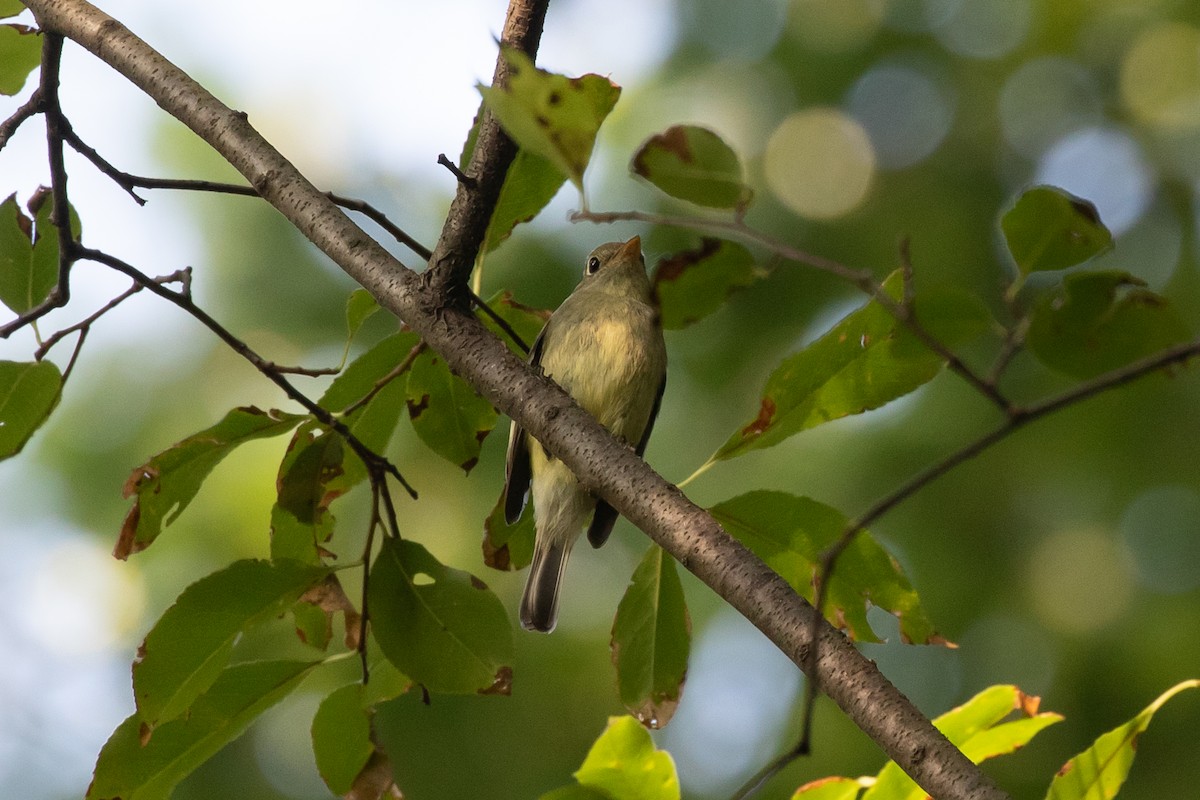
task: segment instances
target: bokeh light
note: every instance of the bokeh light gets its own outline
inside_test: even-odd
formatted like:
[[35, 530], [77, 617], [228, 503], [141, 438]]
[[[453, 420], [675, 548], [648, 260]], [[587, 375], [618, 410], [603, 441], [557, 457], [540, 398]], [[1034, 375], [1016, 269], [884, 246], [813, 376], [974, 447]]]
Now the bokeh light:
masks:
[[1135, 139], [1125, 131], [1114, 127], [1091, 127], [1076, 131], [1060, 139], [1044, 154], [1037, 167], [1036, 182], [1058, 186], [1090, 201], [1096, 206], [1102, 219], [1114, 234], [1120, 234], [1136, 223], [1151, 201], [1154, 185], [1153, 170]]
[[886, 0], [793, 0], [790, 7], [788, 27], [788, 35], [808, 49], [816, 52], [835, 53], [857, 49], [870, 41], [881, 26], [887, 5]]
[[959, 55], [981, 59], [992, 59], [1006, 55], [1017, 47], [1027, 34], [1032, 17], [1031, 0], [924, 0], [925, 13], [936, 37], [947, 49]]
[[1121, 518], [1120, 527], [1124, 543], [1132, 557], [1138, 581], [1153, 591], [1171, 594], [1186, 592], [1200, 587], [1200, 495], [1193, 487], [1170, 485], [1152, 488], [1139, 495], [1129, 504]]
[[1140, 34], [1126, 54], [1121, 67], [1120, 92], [1122, 101], [1139, 120], [1146, 124], [1172, 131], [1200, 128], [1200, 29], [1183, 23], [1168, 23], [1150, 29]]
[[859, 78], [851, 89], [846, 100], [847, 109], [867, 132], [881, 167], [895, 169], [910, 166], [925, 159], [939, 147], [949, 131], [954, 118], [954, 101], [948, 86], [924, 69], [893, 61], [873, 66]]
[[701, 44], [716, 58], [732, 60], [760, 60], [774, 48], [784, 30], [787, 14], [787, 0], [743, 0], [734, 4], [723, 0], [693, 0], [678, 6], [686, 19], [686, 29], [691, 39]]
[[1012, 147], [1027, 158], [1036, 159], [1055, 141], [1078, 129], [1094, 126], [1101, 123], [1103, 100], [1095, 78], [1087, 68], [1063, 57], [1052, 56], [1033, 59], [1024, 63], [1005, 81], [999, 97], [999, 110], [1001, 127], [1007, 141]]
[[818, 107], [797, 112], [786, 118], [773, 132], [767, 145], [764, 162], [767, 185], [778, 200], [798, 215], [812, 219], [832, 219], [852, 211], [865, 199], [871, 185], [876, 165], [875, 154], [867, 133], [859, 123], [840, 110]]
[[1132, 593], [1132, 583], [1126, 569], [1123, 553], [1114, 538], [1104, 531], [1088, 528], [1067, 528], [1052, 533], [1038, 543], [1031, 554], [1027, 580], [1034, 609], [1045, 625], [1051, 629], [1071, 634], [1085, 634], [1113, 623], [1127, 610]]

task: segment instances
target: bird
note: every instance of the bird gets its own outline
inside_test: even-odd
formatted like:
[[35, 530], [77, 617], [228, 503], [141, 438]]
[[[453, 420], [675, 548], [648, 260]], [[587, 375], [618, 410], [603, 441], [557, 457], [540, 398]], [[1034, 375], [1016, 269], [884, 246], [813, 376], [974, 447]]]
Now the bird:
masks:
[[[530, 349], [529, 362], [560, 385], [586, 411], [642, 456], [660, 407], [666, 380], [667, 358], [660, 317], [647, 274], [639, 235], [626, 241], [602, 244], [588, 255], [580, 283], [550, 317]], [[589, 543], [598, 548], [608, 539], [618, 515], [613, 506], [589, 493], [564, 464], [513, 421], [507, 450], [504, 495], [505, 519], [513, 525], [521, 515], [528, 495], [532, 498], [536, 531], [534, 551], [520, 607], [520, 622], [526, 630], [548, 633], [556, 626], [562, 577], [569, 554], [586, 524]]]

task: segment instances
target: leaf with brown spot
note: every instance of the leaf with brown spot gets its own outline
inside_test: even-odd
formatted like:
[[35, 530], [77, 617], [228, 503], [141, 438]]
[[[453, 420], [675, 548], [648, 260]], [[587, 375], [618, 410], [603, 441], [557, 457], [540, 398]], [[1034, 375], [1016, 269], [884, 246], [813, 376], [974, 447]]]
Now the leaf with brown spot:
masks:
[[753, 192], [743, 179], [743, 170], [738, 156], [717, 134], [703, 127], [679, 124], [651, 137], [640, 147], [631, 164], [631, 171], [671, 196], [704, 206], [744, 211], [753, 198]]
[[520, 570], [531, 563], [535, 536], [535, 529], [531, 502], [527, 503], [515, 525], [509, 525], [505, 518], [503, 493], [485, 521], [482, 547], [484, 562], [487, 566], [503, 571]]
[[502, 45], [502, 56], [509, 65], [509, 78], [506, 87], [478, 87], [481, 95], [504, 129], [522, 150], [546, 160], [582, 191], [582, 180], [592, 152], [599, 127], [615, 105], [621, 89], [607, 78], [592, 74], [573, 79], [538, 69], [524, 52]]
[[754, 258], [746, 248], [736, 243], [705, 237], [696, 249], [681, 251], [659, 261], [653, 276], [654, 291], [660, 308], [663, 327], [669, 329], [681, 329], [699, 320], [719, 309], [733, 293], [752, 284], [764, 274], [755, 268]]
[[678, 705], [686, 678], [691, 634], [691, 624], [674, 560], [656, 545], [652, 545], [636, 569], [618, 607], [612, 630], [610, 645], [621, 701], [632, 715], [648, 728], [657, 729], [667, 725]]
[[179, 442], [132, 471], [124, 489], [125, 497], [135, 496], [135, 506], [126, 517], [114, 553], [115, 558], [123, 559], [146, 548], [158, 537], [164, 527], [172, 523], [193, 499], [211, 470], [239, 445], [249, 441], [283, 434], [296, 427], [306, 416], [275, 410], [263, 411], [255, 407], [234, 408], [217, 424]]
[[324, 650], [332, 634], [332, 620], [335, 613], [343, 613], [345, 634], [343, 643], [348, 650], [357, 650], [363, 632], [361, 616], [335, 574], [330, 574], [323, 582], [307, 590], [292, 607], [293, 616], [296, 622], [297, 632], [302, 641]]
[[450, 371], [444, 361], [426, 350], [414, 359], [408, 377], [407, 392], [411, 422], [418, 435], [434, 452], [468, 472], [477, 463], [483, 440], [494, 429], [498, 415], [489, 403], [475, 392], [471, 386]]

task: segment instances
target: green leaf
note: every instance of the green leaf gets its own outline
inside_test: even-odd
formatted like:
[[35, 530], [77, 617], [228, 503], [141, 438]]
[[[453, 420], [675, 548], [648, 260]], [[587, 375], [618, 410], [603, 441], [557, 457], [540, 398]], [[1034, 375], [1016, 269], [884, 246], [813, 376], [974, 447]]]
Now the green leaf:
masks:
[[476, 310], [476, 315], [485, 326], [509, 346], [510, 350], [522, 357], [527, 356], [528, 351], [550, 315], [549, 311], [540, 310], [519, 303], [508, 290], [501, 290], [486, 301], [488, 306], [516, 332], [527, 348], [520, 348], [492, 319], [483, 309]]
[[594, 744], [575, 776], [580, 785], [597, 790], [612, 798], [623, 800], [678, 800], [681, 794], [674, 764], [669, 754], [664, 751], [656, 750], [649, 733], [631, 717], [611, 717], [606, 729]]
[[558, 788], [542, 795], [538, 800], [614, 800], [613, 795], [597, 789], [577, 784], [572, 784]]
[[370, 292], [362, 288], [357, 288], [348, 297], [346, 309], [346, 316], [348, 339], [352, 340], [366, 320], [381, 309]]
[[[16, 95], [24, 86], [30, 73], [40, 65], [42, 44], [40, 32], [26, 26], [17, 24], [0, 25], [0, 95]], [[11, 16], [24, 8], [20, 7], [10, 13], [0, 13], [0, 17]]]
[[356, 778], [376, 749], [371, 737], [371, 714], [362, 704], [363, 684], [355, 683], [340, 687], [322, 701], [314, 717], [311, 729], [313, 749], [319, 773], [331, 791], [338, 796], [349, 792]]
[[346, 594], [336, 574], [328, 574], [324, 580], [305, 591], [291, 607], [298, 637], [305, 643], [325, 651], [332, 638], [332, 618], [338, 612], [343, 614], [345, 634], [345, 646], [347, 650], [356, 650], [360, 641], [362, 619], [353, 603]]
[[366, 685], [361, 699], [364, 708], [369, 708], [381, 703], [389, 701], [406, 693], [412, 686], [412, 681], [402, 673], [389, 660], [381, 659], [370, 667], [370, 680]]
[[433, 692], [509, 694], [513, 648], [511, 627], [501, 602], [475, 576], [441, 565], [424, 547], [411, 541], [389, 539], [384, 542], [371, 570], [369, 589], [372, 629], [383, 653], [400, 671]]
[[242, 633], [255, 624], [282, 615], [306, 590], [320, 582], [329, 574], [329, 570], [290, 562], [274, 564], [265, 561], [242, 560], [189, 586], [154, 625], [142, 644], [132, 670], [134, 694], [140, 719], [150, 730], [181, 715], [211, 686], [227, 663], [235, 643]]
[[504, 88], [479, 86], [480, 93], [504, 129], [521, 149], [547, 160], [582, 190], [582, 178], [590, 159], [599, 127], [615, 105], [621, 89], [605, 77], [590, 74], [574, 79], [541, 70], [521, 51], [502, 45], [501, 52], [509, 67], [508, 85]]
[[658, 262], [653, 277], [654, 290], [659, 301], [663, 327], [669, 329], [681, 329], [716, 311], [736, 290], [752, 285], [761, 276], [755, 268], [754, 258], [746, 248], [738, 244], [713, 238], [704, 238], [699, 248], [675, 254]]
[[428, 350], [419, 354], [412, 364], [407, 385], [407, 405], [411, 422], [422, 441], [441, 457], [469, 472], [477, 462], [483, 441], [495, 426], [498, 415], [489, 402], [483, 398], [466, 382], [452, 373], [440, 355]]
[[864, 787], [862, 782], [857, 779], [842, 777], [829, 777], [807, 783], [798, 788], [792, 796], [792, 800], [855, 800]]
[[[774, 491], [759, 490], [742, 495], [712, 507], [710, 512], [726, 531], [747, 546], [785, 579], [799, 594], [812, 601], [814, 581], [822, 552], [839, 538], [847, 524], [847, 518], [837, 510], [811, 499]], [[900, 631], [904, 641], [921, 644], [944, 644], [945, 640], [936, 633], [915, 591], [898, 563], [864, 530], [856, 536], [841, 556], [828, 588], [824, 613], [832, 624], [845, 630], [855, 640], [867, 642], [879, 642], [865, 616], [868, 602], [897, 616], [900, 621]]]
[[294, 690], [319, 662], [268, 661], [240, 664], [224, 670], [204, 695], [197, 700], [186, 717], [163, 724], [145, 741], [142, 719], [135, 713], [119, 726], [100, 752], [93, 779], [86, 796], [90, 800], [168, 800], [175, 785], [242, 733], [254, 719]]
[[[1026, 695], [1015, 686], [1001, 685], [985, 689], [962, 705], [936, 718], [933, 724], [974, 763], [1014, 752], [1025, 745], [1040, 731], [1062, 720], [1062, 715], [1050, 712], [1037, 712], [1039, 699]], [[878, 774], [872, 786], [863, 796], [862, 800], [921, 800], [928, 795], [893, 762], [889, 762]], [[1003, 721], [1015, 711], [1020, 715], [1017, 719]]]
[[324, 426], [309, 419], [297, 429], [280, 465], [277, 481], [278, 499], [271, 512], [271, 558], [275, 561], [290, 559], [312, 564], [321, 564], [322, 547], [333, 535], [334, 519], [328, 507], [345, 489], [330, 489], [329, 484], [344, 472], [345, 446], [341, 437]]
[[687, 670], [690, 641], [690, 621], [674, 560], [653, 544], [637, 568], [617, 610], [611, 637], [612, 658], [617, 670], [619, 696], [626, 709], [645, 726], [655, 729], [665, 726], [673, 715], [680, 699]]
[[62, 376], [57, 366], [50, 361], [34, 362], [0, 361], [0, 460], [16, 455], [20, 451], [57, 405], [61, 396]]
[[1078, 378], [1092, 377], [1191, 338], [1189, 331], [1167, 299], [1144, 288], [1141, 280], [1123, 271], [1077, 272], [1065, 276], [1061, 288], [1040, 297], [1033, 310], [1027, 341], [1033, 353], [1047, 366]]
[[0, 0], [0, 18], [12, 17], [17, 15], [24, 11], [26, 7], [20, 0]]
[[567, 178], [565, 174], [551, 161], [526, 149], [520, 149], [509, 168], [485, 236], [484, 252], [491, 252], [510, 236], [515, 227], [519, 224], [531, 221], [554, 197]]
[[1138, 738], [1148, 727], [1155, 713], [1169, 700], [1184, 690], [1200, 688], [1200, 680], [1189, 680], [1177, 684], [1161, 695], [1132, 720], [1098, 737], [1090, 748], [1069, 760], [1056, 774], [1048, 791], [1047, 800], [1108, 800], [1116, 795], [1127, 776], [1135, 755]]
[[[830, 331], [804, 349], [786, 358], [769, 377], [763, 392], [758, 415], [737, 432], [714, 454], [713, 460], [730, 459], [756, 449], [773, 446], [799, 432], [839, 418], [877, 408], [920, 387], [937, 375], [943, 365], [941, 357], [916, 343], [911, 334], [875, 299], [837, 323]], [[903, 275], [897, 270], [882, 285], [887, 294], [899, 302], [903, 291]]]
[[743, 181], [743, 172], [738, 155], [715, 133], [699, 126], [677, 125], [653, 136], [640, 147], [631, 164], [632, 172], [648, 181], [668, 195], [707, 207], [745, 209], [752, 200], [753, 192]]
[[532, 503], [527, 503], [516, 523], [509, 525], [506, 520], [504, 510], [505, 499], [502, 493], [485, 521], [482, 547], [485, 565], [503, 571], [523, 570], [531, 562], [536, 533], [532, 507]]
[[1101, 221], [1094, 205], [1059, 188], [1051, 186], [1038, 186], [1025, 191], [1002, 217], [1000, 223], [1010, 252], [1022, 275], [1035, 271], [1059, 270], [1081, 263], [1111, 248], [1113, 243], [1112, 234]]
[[265, 412], [255, 407], [240, 407], [232, 410], [217, 424], [177, 443], [134, 470], [124, 486], [124, 497], [136, 496], [134, 504], [125, 520], [114, 553], [115, 557], [123, 559], [146, 548], [158, 537], [163, 527], [172, 523], [193, 499], [211, 470], [239, 445], [249, 441], [283, 434], [297, 426], [306, 416], [272, 410]]
[[[14, 193], [0, 204], [0, 302], [18, 314], [26, 312], [43, 302], [56, 285], [58, 273], [56, 229], [48, 222], [51, 203], [43, 202], [38, 211], [36, 225], [20, 211]], [[48, 259], [47, 255], [52, 248], [54, 252], [54, 260]], [[31, 229], [36, 231], [36, 241], [30, 234]], [[34, 240], [39, 245], [36, 258]]]

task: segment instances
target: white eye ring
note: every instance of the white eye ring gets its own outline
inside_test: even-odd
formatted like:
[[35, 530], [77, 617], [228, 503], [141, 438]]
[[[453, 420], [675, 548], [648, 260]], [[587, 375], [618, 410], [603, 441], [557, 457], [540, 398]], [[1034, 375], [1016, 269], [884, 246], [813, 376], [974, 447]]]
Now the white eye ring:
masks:
[[586, 267], [586, 274], [593, 275], [600, 269], [600, 261], [597, 257], [593, 256], [589, 258]]

